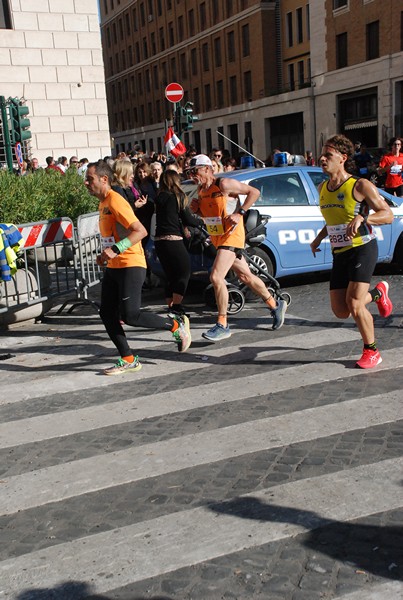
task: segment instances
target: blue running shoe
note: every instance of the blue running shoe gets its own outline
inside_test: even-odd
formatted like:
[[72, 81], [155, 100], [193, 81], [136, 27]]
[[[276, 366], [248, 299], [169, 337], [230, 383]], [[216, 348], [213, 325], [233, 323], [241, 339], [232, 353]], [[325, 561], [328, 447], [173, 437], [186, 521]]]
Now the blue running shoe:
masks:
[[225, 327], [218, 323], [206, 332], [202, 334], [202, 337], [210, 341], [214, 342], [229, 338], [231, 336], [231, 332], [229, 326]]
[[287, 309], [287, 305], [286, 301], [279, 298], [276, 308], [271, 310], [271, 314], [273, 318], [273, 322], [272, 329], [275, 330], [281, 328], [284, 322], [285, 314]]

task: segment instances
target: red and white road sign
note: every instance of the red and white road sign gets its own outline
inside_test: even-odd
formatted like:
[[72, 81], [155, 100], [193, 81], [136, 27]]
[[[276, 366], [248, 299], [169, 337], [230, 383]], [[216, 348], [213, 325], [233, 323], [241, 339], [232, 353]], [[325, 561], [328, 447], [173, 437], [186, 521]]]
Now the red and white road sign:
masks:
[[169, 83], [165, 89], [165, 96], [168, 101], [175, 103], [179, 102], [183, 99], [184, 95], [184, 90], [182, 86], [180, 84], [176, 83]]

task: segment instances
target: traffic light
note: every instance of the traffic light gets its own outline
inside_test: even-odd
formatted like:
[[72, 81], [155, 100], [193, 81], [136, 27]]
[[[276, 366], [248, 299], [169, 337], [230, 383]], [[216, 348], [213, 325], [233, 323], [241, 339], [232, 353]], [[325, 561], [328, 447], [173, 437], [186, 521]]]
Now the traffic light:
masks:
[[193, 114], [193, 102], [188, 101], [185, 105], [182, 110], [182, 126], [184, 131], [187, 131], [193, 128], [193, 123], [199, 120], [197, 116]]
[[11, 98], [9, 101], [9, 105], [11, 125], [10, 129], [14, 145], [17, 141], [21, 143], [27, 140], [31, 139], [32, 135], [29, 129], [30, 125], [30, 119], [26, 117], [29, 113], [29, 110], [27, 106], [23, 104], [19, 98]]
[[193, 102], [187, 102], [183, 107], [177, 102], [174, 113], [174, 128], [177, 135], [181, 136], [183, 132], [188, 131], [193, 128], [193, 123], [198, 121], [198, 117], [193, 114]]

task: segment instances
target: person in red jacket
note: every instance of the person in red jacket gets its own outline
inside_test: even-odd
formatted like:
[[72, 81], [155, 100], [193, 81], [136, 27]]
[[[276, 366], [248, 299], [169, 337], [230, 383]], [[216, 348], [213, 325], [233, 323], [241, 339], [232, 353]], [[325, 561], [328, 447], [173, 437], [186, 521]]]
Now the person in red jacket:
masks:
[[403, 173], [403, 165], [402, 142], [401, 138], [394, 137], [389, 142], [390, 152], [383, 156], [379, 164], [379, 173], [387, 173], [385, 184], [385, 191], [393, 195], [399, 196], [403, 196], [403, 181], [402, 177]]

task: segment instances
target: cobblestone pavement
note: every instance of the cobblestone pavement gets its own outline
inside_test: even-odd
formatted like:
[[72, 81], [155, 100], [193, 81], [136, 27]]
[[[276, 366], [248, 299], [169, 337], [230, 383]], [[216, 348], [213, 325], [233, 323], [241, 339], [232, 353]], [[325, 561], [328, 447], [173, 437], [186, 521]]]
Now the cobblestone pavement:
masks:
[[[396, 600], [403, 597], [403, 484], [403, 392], [403, 275], [384, 268], [376, 277], [388, 280], [395, 309], [386, 321], [371, 307], [384, 363], [371, 373], [353, 368], [361, 352], [361, 341], [353, 323], [336, 321], [329, 309], [327, 276], [306, 277], [287, 283], [292, 299], [283, 329], [272, 332], [269, 311], [256, 301], [231, 318], [232, 337], [216, 345], [208, 344], [200, 335], [215, 319], [194, 294], [188, 299], [194, 341], [188, 354], [178, 354], [167, 333], [132, 329], [127, 333], [144, 366], [140, 372], [113, 378], [99, 374], [116, 356], [93, 309], [80, 307], [71, 314], [51, 312], [44, 323], [25, 324], [1, 335], [0, 466], [0, 600], [76, 600], [87, 598], [109, 600], [323, 600]], [[158, 290], [144, 294], [144, 303], [161, 310]]]

